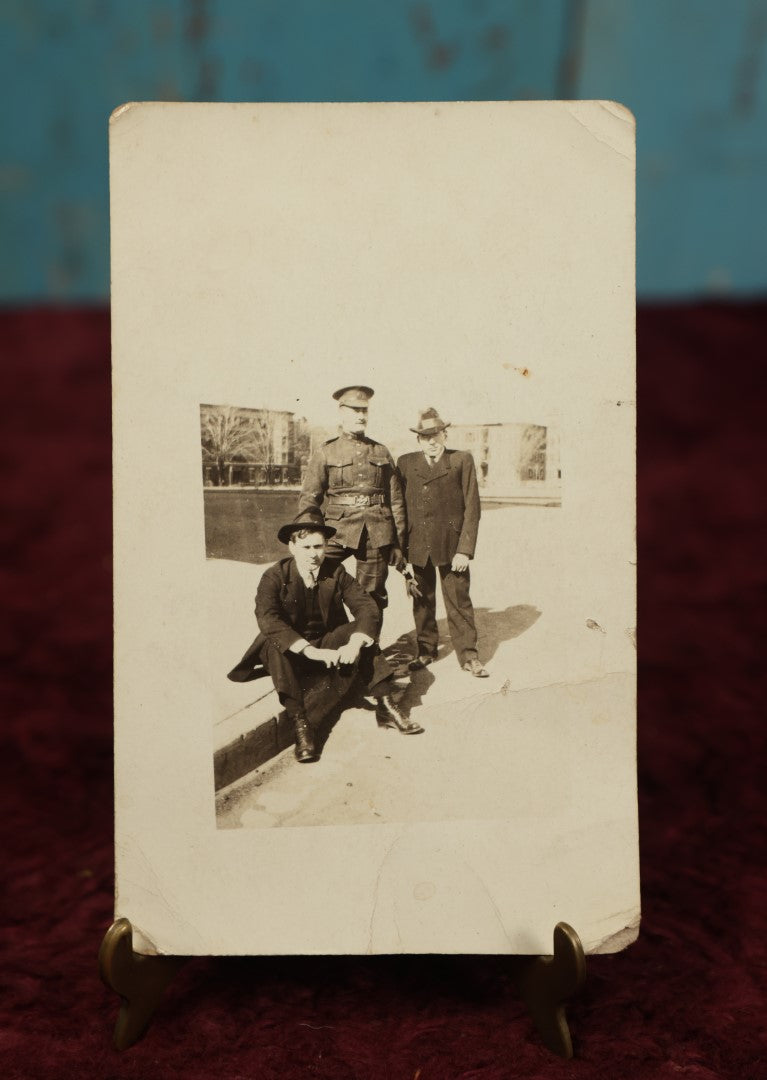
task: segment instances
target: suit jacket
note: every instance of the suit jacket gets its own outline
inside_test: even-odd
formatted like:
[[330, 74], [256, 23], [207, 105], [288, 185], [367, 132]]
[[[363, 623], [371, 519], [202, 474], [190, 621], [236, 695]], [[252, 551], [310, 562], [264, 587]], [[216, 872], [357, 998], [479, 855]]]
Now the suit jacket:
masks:
[[480, 514], [480, 499], [474, 460], [470, 453], [446, 448], [437, 464], [430, 466], [421, 450], [399, 457], [398, 466], [404, 487], [407, 516], [407, 544], [404, 551], [412, 565], [425, 566], [430, 556], [435, 565], [449, 564], [456, 552], [474, 557]]
[[[288, 556], [267, 569], [262, 576], [256, 594], [256, 618], [260, 632], [237, 665], [227, 676], [233, 681], [246, 681], [266, 673], [261, 666], [261, 654], [264, 647], [270, 644], [284, 654], [293, 643], [303, 637], [307, 621], [307, 613], [304, 606], [305, 589], [294, 559]], [[377, 640], [381, 626], [381, 614], [376, 603], [339, 564], [322, 563], [317, 582], [319, 607], [326, 633], [349, 622], [344, 604], [349, 609], [362, 632]]]
[[[323, 444], [309, 460], [299, 501], [299, 512], [311, 507], [320, 507], [327, 523], [337, 529], [333, 542], [351, 549], [359, 547], [363, 527], [367, 528], [370, 543], [373, 547], [402, 546], [405, 538], [405, 508], [400, 480], [391, 455], [385, 446], [365, 436], [358, 438], [342, 433]], [[370, 506], [341, 505], [333, 496], [352, 496], [356, 494], [378, 496], [383, 500]]]

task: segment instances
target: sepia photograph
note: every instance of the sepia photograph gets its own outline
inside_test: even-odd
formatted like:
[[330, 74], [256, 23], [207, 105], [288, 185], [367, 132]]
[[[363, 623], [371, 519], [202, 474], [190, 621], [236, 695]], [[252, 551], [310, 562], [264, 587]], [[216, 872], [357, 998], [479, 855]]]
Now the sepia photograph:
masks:
[[[555, 563], [527, 572], [518, 557], [513, 575], [506, 576], [498, 559], [506, 534], [537, 536], [533, 549], [541, 560], [557, 533], [562, 481], [558, 434], [553, 426], [488, 419], [480, 423], [446, 420], [430, 405], [396, 425], [375, 425], [375, 389], [360, 385], [339, 388], [330, 396], [337, 412], [335, 429], [319, 422], [291, 410], [203, 404], [200, 411], [206, 554], [210, 581], [211, 639], [223, 665], [225, 647], [235, 654], [246, 616], [255, 614], [256, 636], [221, 687], [222, 715], [214, 716], [217, 817], [219, 827], [364, 823], [427, 818], [497, 816], [507, 804], [508, 772], [479, 793], [466, 784], [465, 702], [483, 694], [508, 693], [515, 673], [515, 639], [531, 630], [550, 603], [530, 582], [555, 574]], [[478, 725], [470, 752], [482, 756], [505, 752], [502, 729]], [[381, 729], [408, 735], [430, 731], [427, 767], [423, 751], [382, 735]], [[322, 766], [295, 770], [293, 760]]]
[[0, 70], [6, 87], [0, 177], [0, 336], [5, 384], [3, 719], [5, 908], [0, 1080], [159, 1078], [246, 1080], [541, 1080], [765, 1080], [764, 833], [764, 484], [755, 471], [767, 458], [763, 396], [767, 320], [767, 1], [519, 0], [10, 1], [0, 16]]
[[115, 651], [116, 915], [128, 916], [144, 953], [526, 953], [545, 950], [560, 919], [575, 927], [587, 952], [620, 950], [636, 938], [639, 922], [636, 756], [634, 250], [634, 127], [632, 114], [613, 102], [384, 103], [380, 104], [127, 104], [111, 120], [115, 534]]

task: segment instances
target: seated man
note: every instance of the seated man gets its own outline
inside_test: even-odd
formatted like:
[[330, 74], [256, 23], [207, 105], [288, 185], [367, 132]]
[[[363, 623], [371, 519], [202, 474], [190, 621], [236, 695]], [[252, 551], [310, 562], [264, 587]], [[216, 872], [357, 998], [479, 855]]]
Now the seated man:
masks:
[[[295, 758], [304, 763], [317, 760], [314, 732], [331, 709], [355, 689], [376, 698], [376, 716], [380, 726], [395, 727], [405, 734], [421, 733], [424, 728], [403, 716], [391, 696], [393, 670], [376, 645], [382, 616], [373, 598], [359, 586], [340, 564], [323, 564], [327, 541], [336, 531], [325, 523], [319, 509], [308, 508], [278, 530], [279, 541], [287, 544], [291, 555], [268, 568], [261, 578], [256, 595], [256, 616], [260, 633], [237, 666], [229, 674], [230, 679], [241, 682], [254, 677], [254, 670], [262, 665], [271, 676], [284, 709], [296, 728]], [[354, 621], [350, 622], [344, 606], [348, 607]]]

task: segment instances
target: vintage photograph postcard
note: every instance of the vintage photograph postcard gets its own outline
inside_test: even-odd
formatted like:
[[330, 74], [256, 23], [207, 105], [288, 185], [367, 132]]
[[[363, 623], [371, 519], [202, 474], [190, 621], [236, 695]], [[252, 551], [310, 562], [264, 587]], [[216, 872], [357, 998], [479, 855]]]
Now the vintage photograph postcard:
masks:
[[136, 948], [146, 954], [549, 953], [556, 922], [570, 923], [588, 952], [617, 951], [636, 939], [640, 914], [636, 793], [634, 119], [618, 103], [590, 101], [349, 104], [126, 104], [110, 122], [114, 427], [116, 916], [131, 920]]

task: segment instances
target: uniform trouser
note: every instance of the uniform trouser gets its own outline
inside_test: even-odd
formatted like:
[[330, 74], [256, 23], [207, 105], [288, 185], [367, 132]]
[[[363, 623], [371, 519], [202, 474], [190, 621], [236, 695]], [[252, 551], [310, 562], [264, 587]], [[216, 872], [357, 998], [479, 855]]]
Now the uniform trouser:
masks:
[[441, 581], [442, 594], [445, 605], [450, 636], [459, 662], [462, 666], [466, 661], [477, 657], [477, 634], [474, 617], [474, 612], [470, 597], [470, 574], [468, 569], [459, 573], [452, 570], [450, 564], [435, 567], [430, 558], [424, 567], [414, 566], [414, 573], [422, 598], [413, 597], [413, 608], [419, 655], [436, 655], [438, 643], [438, 634], [436, 618], [436, 574], [438, 568]]
[[[270, 674], [281, 703], [291, 720], [300, 714], [305, 715], [311, 726], [316, 728], [335, 705], [354, 689], [379, 696], [389, 690], [385, 682], [395, 672], [376, 645], [363, 648], [354, 664], [328, 668], [321, 662], [309, 660], [301, 653], [281, 652], [275, 645], [267, 644], [262, 649], [260, 659]], [[335, 649], [347, 643], [354, 632], [359, 630], [357, 623], [351, 622], [326, 633], [321, 638], [312, 642], [315, 647]]]
[[386, 587], [390, 546], [374, 547], [370, 544], [367, 528], [363, 527], [359, 546], [355, 549], [343, 546], [331, 538], [327, 544], [325, 560], [334, 566], [339, 564], [351, 555], [356, 558], [356, 581], [375, 601], [381, 611], [386, 608], [388, 601]]

